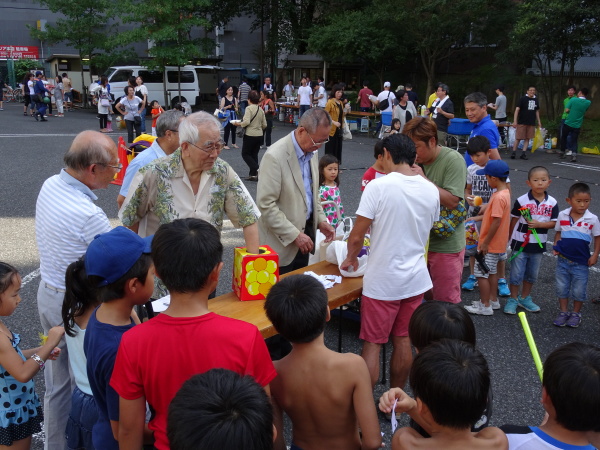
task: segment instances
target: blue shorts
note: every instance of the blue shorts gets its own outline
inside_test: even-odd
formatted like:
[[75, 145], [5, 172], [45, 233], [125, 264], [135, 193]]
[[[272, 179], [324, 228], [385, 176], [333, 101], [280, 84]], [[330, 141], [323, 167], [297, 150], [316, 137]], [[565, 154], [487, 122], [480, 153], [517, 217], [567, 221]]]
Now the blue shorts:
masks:
[[589, 269], [588, 265], [583, 265], [569, 260], [559, 255], [557, 259], [556, 272], [556, 289], [558, 298], [572, 298], [573, 300], [582, 302], [586, 301], [586, 297]]
[[77, 450], [84, 449], [89, 450], [94, 448], [92, 441], [92, 429], [98, 418], [98, 413], [96, 403], [93, 397], [83, 392], [76, 386], [72, 395], [71, 410], [67, 422], [65, 434], [67, 447], [71, 450]]
[[512, 260], [510, 271], [510, 284], [518, 286], [524, 281], [532, 284], [536, 282], [538, 277], [540, 265], [543, 257], [543, 253], [527, 253], [523, 251]]

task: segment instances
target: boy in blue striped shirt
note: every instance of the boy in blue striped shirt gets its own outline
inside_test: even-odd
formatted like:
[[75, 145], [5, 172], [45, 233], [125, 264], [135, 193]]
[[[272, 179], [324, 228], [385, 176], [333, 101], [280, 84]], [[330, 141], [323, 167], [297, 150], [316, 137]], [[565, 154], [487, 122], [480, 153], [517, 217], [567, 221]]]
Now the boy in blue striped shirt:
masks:
[[[589, 186], [584, 183], [576, 183], [571, 186], [566, 200], [570, 207], [560, 212], [555, 228], [556, 232], [555, 242], [553, 253], [558, 256], [556, 268], [556, 286], [560, 310], [559, 314], [554, 321], [554, 325], [561, 327], [567, 326], [575, 328], [579, 326], [581, 321], [581, 309], [586, 297], [589, 267], [596, 264], [600, 253], [600, 224], [597, 216], [589, 212], [588, 208], [591, 201], [591, 194]], [[568, 308], [569, 296], [574, 300], [573, 312], [569, 312]], [[594, 242], [594, 251], [590, 257], [590, 244]]]

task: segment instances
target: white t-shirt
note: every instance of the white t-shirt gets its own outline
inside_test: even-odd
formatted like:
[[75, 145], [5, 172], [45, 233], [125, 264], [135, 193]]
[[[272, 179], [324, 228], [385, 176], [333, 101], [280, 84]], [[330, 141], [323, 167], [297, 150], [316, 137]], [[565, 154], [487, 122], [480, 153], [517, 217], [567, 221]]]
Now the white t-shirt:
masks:
[[594, 450], [594, 446], [590, 445], [582, 446], [577, 446], [564, 443], [550, 436], [546, 433], [536, 427], [511, 427], [512, 429], [504, 429], [508, 427], [504, 426], [501, 428], [505, 431], [509, 445], [509, 450], [573, 450], [577, 449], [582, 450]]
[[327, 97], [326, 91], [324, 87], [319, 85], [319, 86], [316, 92], [313, 96], [314, 97], [320, 97], [318, 96], [322, 95], [324, 96], [322, 98], [318, 99], [317, 104], [318, 107], [324, 108], [326, 105], [328, 100]]
[[298, 89], [299, 103], [301, 105], [310, 105], [311, 103], [310, 95], [312, 94], [312, 89], [308, 86], [302, 86]]
[[31, 96], [35, 95], [34, 86], [34, 81], [30, 80], [27, 83], [28, 89], [29, 87], [30, 96]]
[[425, 249], [433, 223], [439, 216], [440, 201], [438, 189], [430, 182], [419, 176], [408, 176], [393, 172], [385, 176], [371, 181], [365, 188], [356, 214], [373, 220], [371, 226], [371, 244], [368, 262], [363, 284], [363, 295], [379, 300], [396, 300], [412, 297], [427, 291], [433, 286], [427, 268], [425, 258]]
[[[146, 95], [146, 101], [148, 101], [147, 97], [148, 95], [148, 90], [146, 86], [144, 85], [140, 85], [135, 87], [135, 90], [136, 96], [140, 97], [136, 94], [139, 92], [142, 96], [145, 95]], [[144, 100], [142, 99], [141, 99], [142, 101]]]
[[386, 99], [388, 99], [388, 94], [389, 96], [389, 103], [388, 108], [387, 108], [381, 111], [392, 111], [394, 103], [394, 101], [396, 98], [394, 93], [393, 92], [384, 90], [377, 97], [378, 101], [380, 102]]

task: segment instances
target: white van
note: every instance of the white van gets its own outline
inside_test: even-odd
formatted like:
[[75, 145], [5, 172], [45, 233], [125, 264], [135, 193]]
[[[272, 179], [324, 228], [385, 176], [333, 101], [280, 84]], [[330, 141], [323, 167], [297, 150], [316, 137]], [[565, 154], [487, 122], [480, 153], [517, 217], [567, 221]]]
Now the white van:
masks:
[[[136, 77], [140, 76], [148, 90], [148, 103], [157, 99], [162, 106], [165, 102], [164, 91], [166, 87], [168, 102], [168, 107], [172, 107], [181, 102], [186, 102], [193, 107], [200, 104], [200, 91], [197, 73], [194, 66], [181, 66], [181, 72], [180, 87], [178, 81], [179, 74], [177, 66], [169, 66], [165, 67], [166, 77], [166, 84], [163, 74], [160, 70], [150, 70], [143, 66], [115, 66], [108, 69], [104, 75], [107, 76], [111, 92], [115, 99], [116, 104], [124, 94], [124, 89], [128, 84], [128, 79], [132, 76]], [[181, 90], [181, 96], [178, 94]]]

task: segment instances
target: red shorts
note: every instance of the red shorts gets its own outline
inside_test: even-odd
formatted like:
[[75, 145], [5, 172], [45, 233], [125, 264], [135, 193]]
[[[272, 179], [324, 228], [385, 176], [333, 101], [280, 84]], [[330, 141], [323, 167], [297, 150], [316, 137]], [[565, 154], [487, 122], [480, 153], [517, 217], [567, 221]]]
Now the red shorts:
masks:
[[373, 299], [363, 295], [361, 301], [361, 328], [359, 338], [368, 342], [379, 344], [387, 343], [390, 335], [402, 337], [408, 336], [408, 325], [411, 317], [414, 311], [423, 301], [423, 293], [415, 296], [399, 300], [386, 301]]
[[444, 301], [452, 303], [461, 303], [461, 280], [463, 271], [464, 255], [465, 251], [464, 249], [457, 253], [448, 253], [428, 252], [428, 267], [433, 286], [433, 300]]

